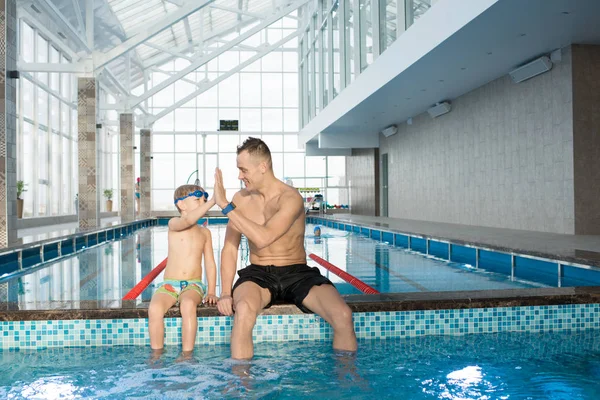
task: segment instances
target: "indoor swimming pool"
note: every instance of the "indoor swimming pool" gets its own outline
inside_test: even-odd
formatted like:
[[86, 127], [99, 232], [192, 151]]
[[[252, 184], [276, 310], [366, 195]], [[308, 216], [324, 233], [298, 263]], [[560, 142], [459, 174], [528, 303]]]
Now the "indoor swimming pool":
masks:
[[[167, 256], [167, 226], [156, 226], [139, 230], [119, 240], [106, 242], [69, 257], [24, 271], [17, 276], [0, 278], [7, 288], [9, 301], [17, 301], [23, 309], [43, 309], [45, 304], [51, 304], [55, 307], [77, 308], [79, 301], [101, 301], [104, 307], [120, 307], [122, 297], [138, 282]], [[490, 290], [542, 287], [548, 286], [546, 282], [521, 279], [464, 263], [447, 261], [433, 255], [427, 255], [367, 237], [363, 234], [322, 227], [322, 237], [314, 237], [313, 232], [315, 225], [307, 224], [305, 246], [308, 254], [314, 254], [326, 260], [382, 293], [431, 292], [448, 291]], [[307, 263], [312, 266], [319, 266], [323, 275], [327, 276], [343, 295], [360, 294], [360, 290], [308, 258]], [[220, 264], [220, 250], [224, 241], [226, 224], [208, 224], [212, 234], [216, 262]], [[249, 263], [247, 242], [243, 240], [240, 247], [237, 268], [242, 268]], [[140, 301], [150, 301], [155, 285], [162, 281], [162, 273], [140, 296]], [[220, 276], [218, 276], [216, 293], [220, 292]]]
[[361, 340], [356, 358], [337, 356], [331, 351], [330, 342], [307, 342], [256, 344], [256, 357], [248, 364], [237, 363], [229, 359], [229, 346], [199, 346], [192, 357], [183, 359], [176, 348], [168, 348], [159, 360], [152, 361], [148, 347], [134, 346], [88, 348], [68, 348], [13, 352], [0, 352], [0, 398], [9, 399], [105, 398], [110, 399], [140, 398], [161, 399], [243, 398], [260, 399], [512, 399], [596, 399], [600, 374], [600, 330], [575, 333], [509, 333], [474, 335], [456, 337], [440, 336], [379, 340]]

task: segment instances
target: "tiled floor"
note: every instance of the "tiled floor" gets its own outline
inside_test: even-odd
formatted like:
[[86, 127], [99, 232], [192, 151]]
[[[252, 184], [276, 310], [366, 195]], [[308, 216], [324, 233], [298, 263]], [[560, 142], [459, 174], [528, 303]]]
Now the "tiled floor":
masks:
[[497, 249], [568, 260], [600, 266], [600, 235], [570, 235], [474, 226], [424, 221], [344, 214], [337, 214], [329, 217], [337, 220], [359, 225], [382, 228], [457, 242], [476, 244], [480, 246], [487, 246]]

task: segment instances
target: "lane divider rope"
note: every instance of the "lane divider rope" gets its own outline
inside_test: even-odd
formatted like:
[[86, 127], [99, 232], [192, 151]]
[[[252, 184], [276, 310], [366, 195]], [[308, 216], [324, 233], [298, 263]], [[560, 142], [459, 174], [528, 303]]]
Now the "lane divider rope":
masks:
[[167, 258], [166, 258], [160, 263], [151, 271], [144, 277], [141, 279], [139, 283], [134, 286], [123, 298], [123, 300], [135, 300], [165, 268], [167, 264]]
[[361, 291], [366, 294], [379, 294], [380, 292], [375, 289], [364, 282], [357, 278], [320, 257], [312, 253], [308, 255], [310, 258], [322, 266], [346, 281]]

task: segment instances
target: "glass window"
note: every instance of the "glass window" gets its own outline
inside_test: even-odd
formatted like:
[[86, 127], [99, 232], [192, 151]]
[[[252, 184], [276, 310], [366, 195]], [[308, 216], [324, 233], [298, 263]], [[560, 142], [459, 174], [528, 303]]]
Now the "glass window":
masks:
[[304, 170], [305, 158], [304, 153], [286, 153], [285, 159], [284, 170], [284, 176], [288, 178], [293, 178], [295, 188], [296, 187], [305, 187], [305, 182], [303, 178], [305, 176], [303, 172]]
[[34, 62], [34, 53], [33, 55], [34, 48], [34, 44], [35, 36], [33, 28], [29, 25], [23, 21], [21, 23], [21, 30], [20, 34], [21, 44], [21, 55], [25, 62]]
[[218, 57], [218, 61], [219, 71], [226, 72], [236, 67], [240, 64], [239, 57], [239, 51], [229, 51], [225, 52]]
[[[283, 67], [282, 54], [281, 52], [271, 52], [262, 57], [262, 72], [281, 72]], [[276, 42], [272, 41], [269, 37], [270, 42]]]
[[210, 135], [206, 135], [205, 138], [205, 152], [216, 152], [219, 150], [218, 147], [218, 138], [216, 134], [212, 134]]
[[[26, 185], [27, 192], [23, 193], [24, 205], [23, 213], [24, 217], [32, 217], [34, 212], [34, 197], [35, 193], [34, 188], [34, 168], [38, 166], [31, 162], [23, 162], [22, 165], [23, 169], [21, 173], [21, 178], [27, 186]], [[22, 123], [23, 129], [22, 133], [23, 155], [23, 160], [36, 160], [35, 150], [34, 129], [33, 125], [27, 122]]]
[[263, 124], [262, 128], [263, 132], [279, 132], [283, 131], [283, 126], [282, 109], [262, 109], [262, 122]]
[[[154, 124], [153, 130], [156, 131], [173, 131], [174, 129], [174, 114], [175, 113], [171, 112], [156, 121]], [[157, 110], [155, 108], [154, 113], [157, 113]]]
[[270, 152], [281, 152], [283, 149], [283, 144], [282, 135], [263, 135], [262, 140], [266, 143], [269, 148]]
[[232, 76], [219, 83], [219, 107], [239, 107], [239, 98], [240, 94], [239, 79], [239, 73]]
[[160, 190], [152, 189], [152, 209], [158, 211], [177, 211], [177, 210], [174, 204], [174, 189], [164, 190]]
[[284, 147], [284, 151], [288, 152], [289, 151], [304, 151], [299, 145], [299, 139], [297, 134], [292, 135], [288, 134], [284, 135], [283, 134]]
[[346, 186], [345, 174], [346, 176], [346, 157], [342, 156], [329, 156], [327, 159], [328, 168], [327, 171], [327, 176], [329, 176], [327, 184], [329, 186]]
[[[196, 153], [177, 153], [175, 156], [175, 182], [174, 187], [188, 183], [187, 178], [197, 169], [196, 162]], [[194, 177], [190, 178], [190, 184], [192, 184], [194, 180]]]
[[175, 131], [196, 131], [196, 110], [192, 108], [179, 108], [174, 111], [175, 115]]
[[273, 170], [275, 177], [281, 180], [283, 180], [284, 176], [283, 171], [284, 171], [283, 160], [284, 153], [272, 153], [271, 156], [272, 156], [272, 160]]
[[246, 132], [261, 132], [261, 109], [257, 108], [252, 109], [248, 109], [241, 109], [240, 114], [241, 112], [240, 130]]
[[284, 96], [283, 107], [298, 107], [298, 79], [296, 74], [287, 74], [283, 74], [283, 86]]
[[211, 132], [217, 131], [218, 127], [218, 109], [214, 108], [208, 109], [197, 109], [197, 130], [200, 131], [213, 131]]
[[[240, 188], [240, 182], [238, 178], [239, 172], [237, 168], [236, 153], [219, 153], [219, 167], [222, 171], [223, 175], [223, 181], [225, 188]], [[212, 170], [208, 169], [207, 168], [207, 172]]]
[[34, 119], [34, 104], [33, 100], [34, 96], [34, 87], [33, 83], [26, 79], [22, 79], [22, 92], [21, 90], [22, 97], [23, 111], [23, 116], [32, 120]]
[[49, 184], [51, 191], [51, 215], [59, 215], [61, 211], [60, 209], [61, 199], [61, 152], [62, 148], [61, 143], [61, 135], [55, 133], [51, 135], [52, 139], [51, 169], [51, 177]]
[[[283, 57], [283, 62], [282, 71], [285, 72], [297, 72], [298, 70], [298, 54], [295, 52], [284, 52], [282, 53]], [[296, 76], [295, 74], [296, 78], [297, 80], [297, 74]]]
[[261, 96], [256, 95], [261, 92], [261, 74], [251, 73], [240, 73], [240, 84], [241, 98], [240, 105], [243, 107], [261, 107]]
[[262, 73], [262, 107], [282, 107], [283, 102], [282, 99], [283, 90], [282, 75], [281, 73]]
[[[186, 152], [193, 151], [196, 147], [196, 135], [186, 134], [175, 134], [175, 152]], [[199, 135], [199, 140], [203, 139]]]
[[307, 177], [306, 182], [307, 187], [322, 187], [326, 183], [322, 177], [326, 176], [326, 157], [317, 156], [315, 157], [306, 157], [306, 163], [305, 176]]
[[299, 131], [298, 120], [298, 109], [285, 109], [283, 110], [284, 116], [284, 131], [287, 132], [297, 132]]
[[218, 134], [219, 146], [219, 150], [222, 152], [237, 152], [237, 147], [240, 143], [240, 134]]
[[152, 134], [152, 141], [153, 139], [152, 145], [153, 153], [164, 152], [174, 152], [174, 135], [170, 134]]
[[[180, 80], [175, 82], [174, 86], [175, 92], [174, 102], [180, 101], [198, 89], [196, 85], [186, 81]], [[195, 103], [188, 105], [190, 103], [186, 103], [184, 106], [190, 107], [194, 107]], [[173, 104], [168, 104], [167, 107]]]
[[196, 101], [197, 99], [197, 107], [215, 107], [218, 103], [218, 85], [215, 85], [201, 94], [197, 96]]
[[[152, 173], [152, 187], [158, 189], [168, 189], [173, 190], [175, 189], [174, 174], [174, 153], [168, 153], [164, 154], [158, 153], [154, 153], [153, 158], [153, 171], [157, 172], [160, 171], [160, 173]], [[156, 149], [154, 146], [153, 150]]]

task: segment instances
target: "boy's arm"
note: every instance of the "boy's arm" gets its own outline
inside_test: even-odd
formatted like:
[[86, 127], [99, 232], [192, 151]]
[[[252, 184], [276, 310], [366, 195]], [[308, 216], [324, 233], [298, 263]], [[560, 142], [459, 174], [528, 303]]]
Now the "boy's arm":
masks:
[[170, 230], [177, 231], [181, 231], [195, 225], [199, 219], [205, 215], [215, 203], [214, 197], [203, 204], [197, 208], [189, 212], [185, 212], [179, 217], [175, 217], [170, 219], [168, 225]]
[[212, 236], [210, 230], [206, 229], [203, 229], [205, 235], [204, 256], [206, 272], [208, 284], [208, 294], [216, 295], [216, 263], [214, 257], [212, 242]]
[[208, 286], [207, 303], [212, 304], [216, 304], [216, 263], [214, 257], [212, 242], [212, 236], [210, 230], [206, 229], [203, 230], [205, 237], [205, 242], [203, 251], [204, 253], [204, 260], [206, 271], [207, 280]]

